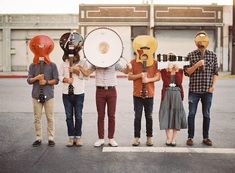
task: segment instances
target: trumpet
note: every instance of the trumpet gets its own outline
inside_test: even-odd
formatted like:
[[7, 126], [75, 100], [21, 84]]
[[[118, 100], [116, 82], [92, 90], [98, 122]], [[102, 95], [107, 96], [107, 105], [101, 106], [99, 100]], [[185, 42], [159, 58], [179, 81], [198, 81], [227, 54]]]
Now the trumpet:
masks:
[[182, 69], [185, 65], [189, 65], [190, 64], [189, 62], [189, 58], [185, 56], [177, 56], [173, 54], [169, 53], [171, 54], [158, 54], [157, 57], [158, 65], [158, 69], [163, 69], [168, 67], [169, 65], [169, 63], [174, 64], [175, 64], [180, 68]]

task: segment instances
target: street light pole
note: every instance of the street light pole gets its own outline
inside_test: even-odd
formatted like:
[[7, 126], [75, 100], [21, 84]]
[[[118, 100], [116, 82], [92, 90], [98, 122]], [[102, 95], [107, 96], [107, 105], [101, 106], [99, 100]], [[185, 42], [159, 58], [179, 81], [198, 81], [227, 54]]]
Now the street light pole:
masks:
[[232, 63], [231, 74], [234, 75], [235, 73], [235, 0], [233, 0], [233, 19], [232, 34]]

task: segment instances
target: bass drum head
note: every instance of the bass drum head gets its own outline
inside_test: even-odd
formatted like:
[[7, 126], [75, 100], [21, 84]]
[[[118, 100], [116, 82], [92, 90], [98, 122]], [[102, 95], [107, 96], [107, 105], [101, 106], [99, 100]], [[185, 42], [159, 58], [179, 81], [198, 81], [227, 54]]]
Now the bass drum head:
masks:
[[120, 37], [116, 32], [109, 28], [99, 28], [92, 30], [86, 37], [84, 42], [84, 46], [83, 48], [84, 54], [88, 61], [95, 66], [104, 68], [107, 67], [111, 66], [117, 62], [122, 56], [123, 50], [123, 45], [122, 41]]

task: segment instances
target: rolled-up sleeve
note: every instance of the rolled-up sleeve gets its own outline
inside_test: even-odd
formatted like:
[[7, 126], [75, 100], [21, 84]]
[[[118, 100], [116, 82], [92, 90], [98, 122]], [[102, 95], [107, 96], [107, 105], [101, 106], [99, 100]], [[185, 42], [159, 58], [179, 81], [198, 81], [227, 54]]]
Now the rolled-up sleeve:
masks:
[[214, 56], [214, 63], [213, 74], [218, 76], [218, 71], [219, 71], [217, 58], [215, 54]]
[[53, 79], [57, 80], [56, 81], [56, 84], [60, 83], [59, 82], [59, 75], [58, 70], [56, 64], [53, 64]]

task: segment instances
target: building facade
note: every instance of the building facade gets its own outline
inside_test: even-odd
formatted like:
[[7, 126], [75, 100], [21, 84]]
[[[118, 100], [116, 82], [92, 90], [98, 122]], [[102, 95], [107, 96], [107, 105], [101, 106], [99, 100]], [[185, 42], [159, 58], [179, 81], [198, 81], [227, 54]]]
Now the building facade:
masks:
[[55, 44], [55, 48], [51, 54], [51, 58], [58, 66], [61, 62], [63, 53], [59, 45], [59, 40], [62, 34], [74, 30], [78, 30], [84, 38], [90, 32], [94, 29], [100, 27], [109, 27], [116, 31], [121, 38], [123, 43], [123, 57], [128, 60], [132, 59], [133, 55], [132, 45], [132, 41], [137, 35], [146, 34], [152, 35], [157, 39], [158, 47], [156, 54], [164, 54], [172, 52], [177, 55], [186, 56], [187, 53], [195, 49], [194, 38], [195, 33], [201, 30], [205, 30], [209, 35], [209, 48], [217, 54], [221, 71], [231, 71], [231, 59], [232, 40], [231, 33], [232, 17], [232, 6], [220, 6], [216, 5], [202, 6], [189, 6], [142, 4], [121, 5], [79, 4], [79, 15], [74, 14], [62, 15], [32, 15], [28, 14], [22, 15], [12, 14], [0, 15], [0, 72], [27, 71], [29, 65], [32, 61], [33, 55], [28, 46], [29, 40], [36, 35], [43, 34], [47, 35], [53, 39]]
[[23, 15], [9, 15], [0, 15], [0, 72], [27, 71], [28, 68], [33, 59], [33, 55], [29, 47], [29, 43], [30, 39], [37, 35], [46, 35], [53, 39], [54, 43], [54, 49], [50, 56], [51, 60], [55, 62], [58, 66], [62, 60], [63, 52], [59, 45], [59, 40], [62, 34], [69, 31], [78, 29], [78, 15], [35, 15], [31, 15], [27, 14]]
[[98, 27], [109, 27], [115, 30], [119, 34], [123, 41], [124, 46], [123, 56], [127, 59], [131, 59], [133, 55], [132, 45], [132, 41], [137, 35], [146, 34], [152, 35], [157, 39], [158, 45], [157, 54], [162, 54], [173, 53], [177, 55], [185, 56], [192, 50], [196, 49], [194, 42], [194, 37], [197, 32], [204, 29], [209, 35], [209, 49], [214, 51], [217, 54], [220, 68], [221, 71], [231, 71], [231, 34], [229, 31], [229, 27], [232, 23], [232, 6], [219, 6], [215, 5], [203, 6], [189, 6], [145, 4], [137, 5], [90, 5], [82, 4], [79, 9], [79, 28], [83, 36], [86, 36], [89, 32]]

